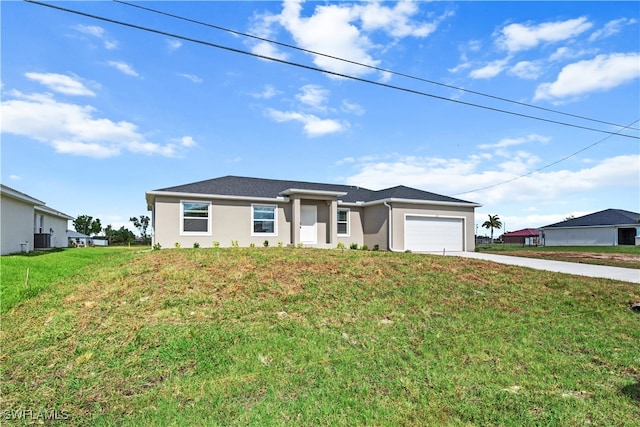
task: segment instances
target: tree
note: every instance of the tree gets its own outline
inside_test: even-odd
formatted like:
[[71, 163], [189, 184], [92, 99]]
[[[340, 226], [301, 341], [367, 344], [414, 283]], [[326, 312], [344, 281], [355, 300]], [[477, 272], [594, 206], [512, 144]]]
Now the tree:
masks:
[[135, 242], [135, 237], [134, 233], [130, 230], [123, 226], [117, 230], [113, 230], [112, 242], [115, 244], [129, 244]]
[[106, 237], [109, 244], [110, 246], [113, 242], [113, 240], [115, 233], [115, 231], [110, 224], [104, 229], [105, 238]]
[[488, 214], [489, 220], [485, 221], [482, 225], [483, 228], [490, 229], [491, 233], [491, 243], [493, 243], [494, 228], [495, 229], [499, 229], [502, 227], [502, 223], [498, 215], [494, 215]]
[[134, 217], [130, 217], [130, 220], [139, 231], [142, 238], [144, 244], [150, 244], [150, 238], [147, 232], [149, 226], [150, 220], [149, 216], [142, 215], [138, 218]]
[[92, 216], [85, 215], [81, 215], [73, 220], [73, 224], [76, 231], [83, 234], [88, 235], [96, 235], [101, 232], [102, 228], [101, 224], [100, 219], [96, 218], [94, 220]]

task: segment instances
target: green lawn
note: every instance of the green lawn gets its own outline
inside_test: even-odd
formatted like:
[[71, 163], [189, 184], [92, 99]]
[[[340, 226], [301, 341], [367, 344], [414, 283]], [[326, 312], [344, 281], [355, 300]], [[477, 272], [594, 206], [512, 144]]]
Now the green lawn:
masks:
[[[637, 425], [640, 413], [640, 316], [628, 309], [628, 301], [640, 299], [640, 287], [629, 283], [570, 276], [453, 257], [357, 251], [258, 248], [252, 249], [176, 249], [147, 252], [107, 252], [60, 280], [52, 282], [36, 295], [15, 304], [2, 315], [2, 409], [63, 410], [73, 425], [493, 425]], [[11, 263], [2, 258], [3, 285], [10, 289], [25, 286], [19, 275], [11, 284], [3, 281]], [[55, 265], [73, 251], [38, 256]]]

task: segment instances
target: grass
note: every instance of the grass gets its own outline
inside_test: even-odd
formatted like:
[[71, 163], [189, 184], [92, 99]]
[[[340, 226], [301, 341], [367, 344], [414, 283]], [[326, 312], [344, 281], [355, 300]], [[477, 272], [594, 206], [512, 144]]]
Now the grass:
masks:
[[252, 249], [177, 249], [138, 253], [120, 253], [95, 261], [91, 270], [54, 282], [30, 299], [20, 302], [2, 316], [2, 410], [24, 408], [65, 411], [73, 425], [428, 425], [635, 425], [640, 413], [640, 317], [627, 308], [629, 300], [640, 300], [640, 288], [634, 284], [551, 273], [451, 257], [377, 252], [260, 248]]
[[532, 246], [525, 246], [510, 244], [496, 244], [489, 246], [478, 246], [477, 251], [495, 253], [505, 255], [547, 259], [561, 261], [575, 262], [638, 269], [640, 268], [640, 246], [623, 245], [619, 246], [542, 246], [538, 247]]
[[35, 296], [50, 286], [50, 284], [79, 273], [84, 269], [93, 269], [93, 264], [99, 261], [108, 263], [113, 256], [123, 253], [131, 252], [131, 249], [119, 248], [82, 248], [54, 249], [46, 251], [37, 251], [0, 257], [0, 313], [4, 313], [20, 302]]

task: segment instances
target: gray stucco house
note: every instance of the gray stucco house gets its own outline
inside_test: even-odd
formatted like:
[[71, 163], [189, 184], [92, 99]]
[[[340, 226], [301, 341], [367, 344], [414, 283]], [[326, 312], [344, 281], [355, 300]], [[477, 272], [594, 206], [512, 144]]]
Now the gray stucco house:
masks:
[[375, 191], [356, 186], [230, 176], [218, 178], [146, 192], [147, 207], [152, 213], [153, 243], [167, 249], [178, 243], [183, 247], [191, 247], [196, 242], [202, 247], [211, 247], [215, 241], [222, 246], [230, 246], [232, 241], [237, 241], [239, 246], [262, 245], [266, 239], [271, 247], [276, 245], [335, 248], [339, 242], [348, 247], [353, 243], [395, 251], [474, 251], [474, 210], [479, 204], [403, 186]]
[[67, 247], [67, 238], [66, 233], [68, 222], [72, 217], [49, 207], [42, 201], [0, 183], [0, 227], [1, 255], [48, 248]]
[[608, 246], [640, 244], [640, 213], [617, 209], [608, 209], [576, 218], [571, 218], [564, 221], [539, 228], [544, 245], [549, 246]]

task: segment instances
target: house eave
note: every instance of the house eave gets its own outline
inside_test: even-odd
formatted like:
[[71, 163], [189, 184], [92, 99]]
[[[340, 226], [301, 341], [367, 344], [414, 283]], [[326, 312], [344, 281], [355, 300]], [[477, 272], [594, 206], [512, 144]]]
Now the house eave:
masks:
[[34, 206], [34, 210], [43, 213], [53, 216], [68, 220], [72, 220], [75, 218], [73, 217], [68, 215], [50, 208], [46, 206]]
[[456, 202], [438, 201], [414, 199], [392, 198], [387, 198], [366, 202], [344, 203], [339, 203], [339, 205], [348, 206], [371, 206], [381, 204], [392, 203], [416, 204], [421, 205], [435, 205], [439, 206], [476, 208], [482, 206], [481, 204], [470, 202]]
[[594, 225], [570, 226], [550, 226], [540, 227], [539, 230], [549, 230], [570, 229], [575, 229], [598, 228], [608, 228], [631, 227], [636, 227], [640, 226], [640, 224], [629, 223], [631, 224], [616, 224]]
[[291, 200], [287, 197], [268, 197], [246, 196], [223, 195], [217, 194], [195, 193], [181, 192], [153, 191], [146, 191], [147, 209], [151, 210], [157, 196], [175, 197], [183, 199], [197, 199], [220, 200], [250, 201], [255, 202], [287, 203]]
[[345, 196], [347, 192], [334, 191], [314, 190], [306, 189], [290, 188], [283, 191], [279, 194], [286, 196], [295, 195], [303, 195], [320, 196], [324, 196], [333, 198]]
[[0, 185], [0, 191], [4, 197], [5, 196], [36, 206], [41, 205], [45, 205], [45, 202], [13, 189], [4, 185]]

